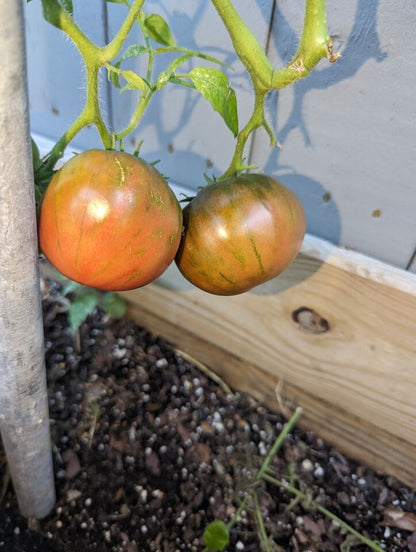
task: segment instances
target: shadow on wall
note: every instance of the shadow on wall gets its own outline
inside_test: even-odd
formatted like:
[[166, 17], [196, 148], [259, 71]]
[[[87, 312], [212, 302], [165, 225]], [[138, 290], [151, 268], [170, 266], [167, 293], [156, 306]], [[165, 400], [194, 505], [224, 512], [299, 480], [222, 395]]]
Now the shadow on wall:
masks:
[[[343, 46], [342, 37], [333, 36], [336, 51], [341, 51], [342, 57], [336, 64], [326, 68], [313, 71], [307, 78], [293, 84], [293, 102], [291, 112], [280, 129], [279, 126], [277, 105], [279, 93], [274, 91], [268, 98], [268, 104], [274, 116], [272, 123], [280, 143], [284, 144], [288, 137], [295, 129], [301, 132], [306, 147], [313, 146], [303, 113], [305, 96], [311, 91], [328, 88], [338, 83], [353, 77], [370, 58], [382, 63], [386, 56], [381, 50], [377, 29], [377, 13], [380, 0], [358, 0], [352, 29]], [[280, 150], [276, 148], [272, 152], [263, 168], [265, 173], [274, 174], [279, 170], [279, 179], [296, 192], [307, 207], [308, 232], [337, 244], [340, 242], [341, 224], [338, 210], [330, 195], [319, 182], [297, 172], [297, 167], [282, 166], [279, 162]], [[285, 64], [289, 62], [298, 45], [298, 38], [276, 5], [273, 23], [273, 39], [280, 58]]]
[[[334, 36], [336, 49], [341, 51], [342, 57], [339, 62], [324, 69], [315, 70], [307, 79], [299, 81], [293, 85], [293, 102], [291, 112], [279, 129], [278, 111], [275, 107], [279, 96], [278, 92], [271, 93], [268, 98], [268, 107], [274, 106], [269, 112], [274, 114], [272, 123], [279, 140], [283, 145], [293, 130], [300, 130], [306, 147], [312, 147], [311, 137], [303, 113], [304, 99], [310, 91], [328, 88], [354, 76], [370, 58], [382, 63], [386, 56], [381, 50], [377, 29], [377, 13], [380, 0], [358, 0], [353, 25], [345, 44], [341, 37]], [[341, 221], [337, 207], [327, 190], [317, 181], [304, 174], [297, 172], [297, 167], [283, 166], [279, 163], [280, 150], [275, 148], [270, 155], [267, 162], [262, 168], [266, 174], [279, 174], [278, 178], [298, 195], [307, 208], [308, 232], [337, 244], [340, 242], [341, 228]], [[278, 277], [254, 289], [252, 293], [260, 295], [274, 295], [296, 286], [309, 277], [322, 266], [323, 260], [309, 263], [303, 272], [301, 263], [297, 263], [297, 268], [290, 267]], [[274, 14], [272, 39], [275, 43], [280, 58], [285, 64], [289, 62], [298, 44], [298, 38], [276, 4]], [[176, 274], [176, 286], [183, 290], [193, 288]], [[190, 161], [195, 174], [199, 174], [197, 166], [203, 162], [202, 158]], [[268, 17], [268, 12], [263, 10], [264, 17]], [[262, 7], [265, 3], [258, 2]]]
[[[218, 175], [223, 171], [215, 164], [215, 159], [209, 160], [204, 154], [202, 147], [205, 131], [209, 141], [210, 137], [203, 119], [197, 128], [193, 117], [198, 105], [206, 101], [195, 90], [168, 84], [165, 89], [154, 95], [137, 131], [137, 141], [148, 132], [156, 134], [152, 143], [157, 149], [146, 151], [146, 158], [161, 158], [160, 168], [164, 174], [182, 185], [195, 189], [206, 184], [203, 174]], [[157, 9], [168, 20], [174, 35], [180, 33], [180, 44], [192, 50], [204, 52], [222, 61], [231, 67], [237, 58], [234, 52], [215, 44], [201, 48], [196, 39], [195, 34], [205, 20], [209, 4], [203, 0], [199, 0], [193, 13], [188, 8], [170, 11], [161, 4]], [[155, 58], [154, 75], [166, 68], [169, 62], [169, 54]], [[232, 77], [237, 79], [246, 78], [245, 73], [232, 70]], [[220, 119], [219, 115], [213, 112], [206, 102], [206, 108], [210, 116]], [[193, 65], [217, 66], [211, 64], [200, 63], [197, 59], [192, 61]], [[186, 143], [186, 149], [179, 149], [178, 142]], [[198, 132], [199, 143], [195, 144], [194, 132]], [[172, 55], [170, 62], [178, 56]], [[184, 138], [177, 141], [178, 136]], [[144, 149], [148, 145], [144, 142]], [[217, 24], [222, 25], [219, 19]], [[203, 32], [208, 34], [208, 29]]]

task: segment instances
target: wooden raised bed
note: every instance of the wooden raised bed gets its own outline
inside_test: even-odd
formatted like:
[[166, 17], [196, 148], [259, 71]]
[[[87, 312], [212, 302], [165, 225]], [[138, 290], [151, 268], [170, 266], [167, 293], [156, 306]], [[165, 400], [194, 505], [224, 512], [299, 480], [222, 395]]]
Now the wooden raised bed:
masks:
[[410, 486], [416, 486], [416, 276], [354, 252], [341, 249], [319, 239], [307, 236], [301, 254], [289, 269], [278, 278], [252, 292], [233, 297], [216, 297], [192, 287], [173, 269], [157, 283], [122, 295], [129, 301], [129, 315], [141, 324], [169, 340], [179, 348], [212, 369], [234, 388], [248, 392], [287, 415], [298, 404], [304, 409], [301, 425], [314, 431], [342, 451], [374, 468], [395, 476]]

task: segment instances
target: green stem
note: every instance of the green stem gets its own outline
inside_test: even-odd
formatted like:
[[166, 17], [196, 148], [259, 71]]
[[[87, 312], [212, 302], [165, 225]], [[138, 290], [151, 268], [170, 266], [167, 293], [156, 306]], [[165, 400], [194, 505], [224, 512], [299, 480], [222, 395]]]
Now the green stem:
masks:
[[[277, 453], [290, 432], [292, 431], [302, 413], [302, 409], [299, 406], [283, 428], [279, 434], [263, 462], [252, 483], [252, 488], [247, 491], [237, 510], [227, 524], [227, 528], [230, 530], [240, 519], [242, 512], [248, 507], [250, 499], [253, 499], [255, 507], [256, 522], [258, 526], [261, 536], [267, 547], [268, 543], [267, 535], [261, 515], [256, 488], [261, 480], [265, 478], [270, 465], [273, 458]], [[205, 548], [203, 552], [208, 552], [208, 548]]]
[[326, 20], [326, 0], [306, 0], [304, 23], [303, 29], [298, 49], [288, 66], [273, 73], [272, 84], [272, 88], [276, 89], [280, 89], [308, 75], [321, 59], [328, 57], [328, 49], [330, 40]]
[[104, 122], [99, 104], [99, 71], [100, 67], [117, 56], [143, 5], [144, 0], [135, 0], [118, 32], [109, 44], [101, 48], [95, 45], [81, 30], [66, 10], [56, 8], [54, 13], [56, 14], [53, 23], [61, 29], [74, 42], [82, 57], [86, 69], [87, 79], [87, 95], [85, 105], [81, 113], [54, 146], [49, 155], [48, 160], [42, 170], [48, 170], [53, 168], [58, 160], [62, 157], [65, 149], [75, 136], [86, 126], [91, 124], [95, 125], [105, 148], [110, 149], [113, 144], [113, 139]]
[[[129, 123], [125, 129], [116, 134], [115, 139], [117, 140], [121, 140], [137, 127], [152, 96], [156, 89], [154, 85], [152, 85], [146, 92], [142, 92], [137, 105], [132, 115]], [[148, 51], [148, 62], [146, 74], [146, 79], [148, 83], [151, 83], [153, 70], [154, 58], [154, 52], [150, 46], [150, 42], [144, 29], [142, 21], [139, 20], [139, 25], [142, 31]]]
[[100, 50], [99, 56], [102, 65], [103, 64], [110, 61], [116, 57], [120, 51], [143, 5], [145, 0], [135, 0], [129, 10], [129, 12], [119, 30], [111, 42]]
[[146, 94], [142, 94], [138, 103], [134, 111], [130, 121], [126, 128], [115, 135], [115, 140], [121, 140], [126, 136], [133, 130], [134, 130], [139, 123], [142, 117], [146, 107], [156, 89], [151, 88]]
[[[62, 30], [74, 43], [81, 53], [96, 47], [82, 31], [77, 25], [71, 15], [55, 0], [53, 0], [48, 8], [48, 21], [55, 26]], [[44, 10], [45, 12], [45, 5]]]
[[[254, 483], [257, 485], [259, 481], [263, 478], [269, 467], [273, 458], [277, 454], [286, 438], [293, 429], [298, 421], [302, 413], [302, 409], [299, 406], [283, 428], [279, 434], [273, 445], [268, 453], [255, 477]], [[239, 519], [243, 510], [247, 507], [249, 500], [253, 494], [247, 492], [237, 511], [233, 516], [227, 525], [230, 529]], [[254, 496], [256, 492], [254, 488], [253, 492]]]
[[293, 429], [297, 423], [302, 413], [302, 409], [298, 407], [283, 428], [266, 457], [257, 475], [257, 479], [261, 479], [266, 472], [269, 468], [273, 457], [277, 454], [288, 435]]
[[99, 66], [92, 56], [88, 55], [83, 56], [87, 74], [87, 96], [84, 108], [80, 114], [58, 141], [50, 152], [46, 166], [46, 170], [53, 168], [58, 160], [62, 157], [66, 147], [81, 130], [88, 125], [93, 124], [95, 125], [99, 133], [104, 146], [107, 148], [112, 148], [112, 137], [104, 122], [99, 105], [98, 92], [98, 78]]
[[[313, 501], [313, 506], [321, 513], [336, 523], [351, 534], [358, 538], [361, 542], [377, 552], [383, 552], [383, 549], [375, 542], [365, 537], [340, 518], [324, 507]], [[263, 478], [264, 480], [289, 492], [301, 500], [307, 500], [307, 495], [295, 487], [283, 481], [277, 479], [268, 473], [264, 473]]]
[[226, 28], [230, 36], [236, 53], [251, 77], [256, 88], [260, 90], [267, 91], [271, 90], [271, 84], [273, 73], [273, 68], [264, 51], [257, 39], [245, 22], [240, 17], [230, 0], [211, 0]]
[[332, 54], [326, 20], [326, 0], [306, 0], [304, 24], [301, 38], [297, 52], [287, 67], [278, 70], [274, 69], [255, 36], [238, 14], [233, 5], [231, 0], [211, 0], [226, 28], [232, 41], [235, 51], [251, 77], [255, 93], [255, 103], [252, 114], [247, 124], [238, 135], [234, 154], [229, 167], [219, 179], [225, 178], [236, 174], [247, 167], [243, 165], [244, 148], [249, 136], [253, 131], [261, 126], [265, 128], [271, 139], [272, 147], [277, 143], [272, 130], [267, 123], [264, 111], [264, 99], [267, 93], [273, 89], [280, 89], [308, 75], [321, 59], [329, 56], [331, 62], [338, 58]]
[[269, 538], [267, 534], [262, 515], [259, 502], [257, 493], [254, 491], [254, 496], [255, 514], [258, 531], [260, 540], [263, 544], [263, 548], [264, 552], [271, 552], [271, 550], [269, 542]]
[[242, 130], [238, 133], [235, 150], [229, 167], [218, 180], [221, 180], [237, 174], [246, 168], [243, 162], [244, 149], [247, 141], [251, 133], [262, 125], [264, 120], [264, 108], [265, 92], [260, 92], [255, 90], [255, 99], [253, 111], [251, 117]]
[[106, 126], [102, 116], [99, 104], [99, 73], [100, 65], [96, 58], [92, 59], [84, 59], [87, 72], [87, 96], [85, 108], [86, 118], [84, 122], [86, 127], [87, 124], [95, 124], [96, 127], [105, 148], [111, 148], [112, 144], [112, 137]]

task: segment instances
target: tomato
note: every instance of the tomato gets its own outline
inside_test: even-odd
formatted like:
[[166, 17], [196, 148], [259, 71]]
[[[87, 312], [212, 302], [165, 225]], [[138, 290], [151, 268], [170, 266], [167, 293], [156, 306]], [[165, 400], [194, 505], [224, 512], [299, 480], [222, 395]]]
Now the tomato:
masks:
[[210, 293], [221, 295], [232, 295], [244, 292], [277, 276], [292, 262], [298, 253], [304, 237], [306, 224], [305, 215], [300, 201], [296, 195], [282, 184], [271, 177], [259, 174], [244, 174], [211, 184], [202, 189], [197, 195], [184, 209], [184, 220], [185, 232], [175, 260], [180, 271], [192, 284]]
[[163, 177], [153, 166], [129, 154], [115, 151], [89, 150], [72, 158], [55, 174], [46, 191], [41, 208], [39, 227], [39, 238], [41, 250], [49, 261], [62, 273], [69, 278], [87, 286], [105, 290], [119, 291], [140, 287], [159, 277], [173, 260], [179, 245], [182, 229], [182, 213], [179, 203]]

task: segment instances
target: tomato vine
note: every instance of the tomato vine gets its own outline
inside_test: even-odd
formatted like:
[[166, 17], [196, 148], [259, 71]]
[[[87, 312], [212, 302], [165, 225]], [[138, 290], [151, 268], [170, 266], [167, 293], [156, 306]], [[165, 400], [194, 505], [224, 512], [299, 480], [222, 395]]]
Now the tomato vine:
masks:
[[[169, 83], [196, 88], [220, 114], [236, 139], [234, 152], [228, 168], [220, 178], [224, 178], [238, 174], [251, 167], [244, 164], [244, 150], [248, 139], [254, 130], [263, 127], [270, 137], [271, 146], [276, 145], [277, 140], [265, 116], [265, 97], [271, 90], [285, 87], [299, 79], [307, 76], [320, 60], [326, 56], [332, 63], [339, 57], [332, 52], [332, 45], [327, 28], [325, 0], [305, 0], [305, 15], [303, 29], [297, 52], [286, 67], [275, 70], [254, 34], [240, 16], [230, 0], [211, 0], [231, 39], [235, 52], [251, 78], [254, 95], [253, 110], [245, 125], [238, 130], [237, 107], [235, 94], [225, 74], [216, 68], [198, 67], [187, 73], [178, 73], [179, 68], [194, 56], [221, 66], [225, 65], [219, 60], [176, 44], [167, 22], [158, 14], [147, 14], [142, 10], [146, 0], [106, 0], [125, 5], [128, 9], [125, 19], [112, 41], [102, 47], [97, 46], [82, 31], [73, 18], [72, 0], [42, 0], [44, 18], [66, 34], [73, 42], [79, 51], [85, 66], [87, 78], [87, 91], [84, 107], [76, 119], [58, 140], [50, 152], [36, 167], [36, 181], [45, 183], [52, 174], [57, 161], [62, 157], [67, 146], [86, 125], [95, 125], [104, 147], [111, 149], [137, 127], [153, 94]], [[126, 127], [118, 132], [107, 128], [100, 109], [98, 79], [101, 68], [105, 68], [114, 86], [121, 87], [120, 79], [127, 81], [123, 89], [137, 89], [140, 93], [139, 100]], [[120, 67], [127, 58], [148, 55], [147, 71], [144, 76]], [[162, 73], [153, 79], [153, 63], [156, 55], [173, 52], [179, 55]], [[115, 61], [136, 22], [144, 38], [144, 44], [131, 46]]]

